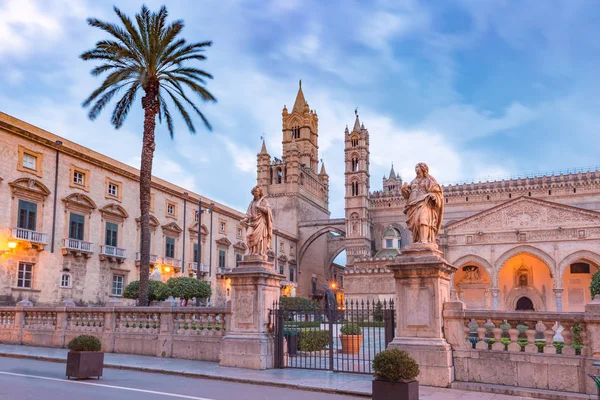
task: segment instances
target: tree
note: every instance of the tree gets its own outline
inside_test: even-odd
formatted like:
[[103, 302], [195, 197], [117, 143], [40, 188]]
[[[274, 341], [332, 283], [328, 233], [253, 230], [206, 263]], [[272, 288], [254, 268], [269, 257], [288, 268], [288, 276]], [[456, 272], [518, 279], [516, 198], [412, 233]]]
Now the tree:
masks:
[[171, 291], [173, 297], [183, 299], [185, 300], [185, 305], [187, 306], [188, 301], [193, 298], [202, 299], [207, 299], [212, 295], [212, 291], [208, 283], [192, 277], [173, 277], [168, 280], [167, 284]]
[[[149, 283], [148, 297], [150, 302], [155, 301], [163, 301], [172, 295], [169, 287], [165, 283], [158, 281], [151, 280]], [[140, 281], [133, 281], [126, 286], [123, 293], [123, 298], [134, 299], [139, 299], [139, 293]]]
[[174, 134], [172, 117], [166, 99], [172, 102], [183, 118], [190, 132], [195, 134], [195, 127], [186, 106], [191, 108], [202, 120], [208, 129], [212, 129], [206, 117], [187, 95], [185, 89], [190, 91], [204, 101], [216, 101], [215, 97], [204, 87], [207, 79], [212, 79], [211, 75], [201, 69], [183, 65], [191, 61], [202, 61], [206, 57], [201, 53], [213, 42], [188, 43], [178, 36], [185, 25], [181, 19], [167, 25], [167, 9], [163, 5], [158, 12], [152, 12], [145, 5], [135, 17], [135, 23], [118, 9], [113, 7], [122, 24], [113, 24], [89, 17], [88, 24], [109, 33], [112, 38], [99, 41], [93, 49], [85, 52], [80, 56], [84, 61], [97, 60], [102, 63], [91, 70], [91, 75], [96, 76], [107, 73], [104, 82], [82, 104], [87, 107], [94, 103], [87, 116], [93, 121], [119, 92], [126, 92], [116, 104], [110, 122], [118, 129], [122, 126], [139, 92], [144, 92], [141, 102], [144, 112], [143, 135], [140, 174], [141, 243], [139, 305], [148, 306], [148, 286], [150, 262], [150, 235], [149, 224], [150, 194], [155, 137], [156, 116], [161, 124], [164, 117], [171, 139]]

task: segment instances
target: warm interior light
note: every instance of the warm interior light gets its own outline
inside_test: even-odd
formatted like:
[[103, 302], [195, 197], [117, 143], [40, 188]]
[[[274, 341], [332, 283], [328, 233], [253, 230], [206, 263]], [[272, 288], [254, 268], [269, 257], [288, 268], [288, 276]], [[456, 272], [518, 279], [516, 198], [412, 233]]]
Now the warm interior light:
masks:
[[17, 242], [11, 241], [9, 241], [8, 244], [8, 248], [11, 249], [15, 249], [17, 246]]
[[170, 273], [171, 268], [167, 266], [165, 268], [164, 266], [164, 271], [168, 273], [169, 271]]
[[331, 283], [331, 285], [330, 285], [332, 289], [335, 289], [336, 287], [336, 283]]

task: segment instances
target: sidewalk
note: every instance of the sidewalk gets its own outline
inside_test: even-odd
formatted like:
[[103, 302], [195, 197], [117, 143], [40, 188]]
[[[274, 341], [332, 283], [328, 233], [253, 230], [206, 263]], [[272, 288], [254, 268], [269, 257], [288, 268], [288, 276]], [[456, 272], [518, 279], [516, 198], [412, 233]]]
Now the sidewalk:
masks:
[[[260, 371], [236, 368], [222, 367], [214, 362], [209, 362], [125, 354], [105, 353], [105, 367], [123, 369], [206, 378], [228, 381], [285, 387], [294, 389], [309, 390], [358, 396], [371, 398], [371, 383], [372, 379], [371, 375], [357, 374], [335, 373], [327, 371], [318, 371], [294, 369], [274, 369]], [[420, 398], [424, 400], [523, 400], [531, 398], [488, 393], [420, 386]], [[63, 349], [10, 345], [0, 344], [0, 356], [8, 357], [27, 358], [57, 362], [66, 362], [67, 350]]]

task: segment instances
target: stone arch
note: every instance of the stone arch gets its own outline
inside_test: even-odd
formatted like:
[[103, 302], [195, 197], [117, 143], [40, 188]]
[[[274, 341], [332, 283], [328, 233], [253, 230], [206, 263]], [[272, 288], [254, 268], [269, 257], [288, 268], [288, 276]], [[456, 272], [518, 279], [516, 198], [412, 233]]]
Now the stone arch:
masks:
[[600, 268], [600, 255], [596, 253], [585, 250], [581, 250], [573, 253], [567, 256], [559, 263], [558, 270], [558, 276], [556, 280], [562, 282], [563, 276], [565, 271], [568, 266], [577, 261], [581, 260], [588, 261], [594, 264]]
[[473, 254], [470, 254], [461, 257], [451, 263], [459, 269], [468, 264], [472, 264], [480, 267], [484, 269], [488, 274], [490, 276], [492, 287], [498, 287], [497, 274], [492, 265], [488, 261], [481, 257]]
[[330, 232], [334, 232], [342, 236], [345, 236], [345, 231], [337, 227], [333, 226], [324, 226], [315, 232], [305, 240], [299, 250], [298, 256], [298, 260], [301, 267], [304, 254], [313, 242], [319, 237], [325, 234]]
[[512, 311], [516, 310], [517, 303], [521, 298], [526, 297], [532, 301], [535, 311], [546, 311], [546, 307], [543, 299], [541, 294], [535, 288], [529, 287], [527, 288], [517, 288], [511, 291], [511, 292], [505, 300], [505, 305], [508, 311]]
[[523, 253], [525, 253], [537, 258], [545, 264], [549, 268], [551, 277], [554, 279], [554, 285], [556, 285], [556, 263], [552, 257], [542, 250], [532, 246], [528, 245], [522, 245], [513, 248], [507, 251], [498, 258], [495, 265], [495, 269], [496, 273], [501, 270], [508, 260], [517, 255]]

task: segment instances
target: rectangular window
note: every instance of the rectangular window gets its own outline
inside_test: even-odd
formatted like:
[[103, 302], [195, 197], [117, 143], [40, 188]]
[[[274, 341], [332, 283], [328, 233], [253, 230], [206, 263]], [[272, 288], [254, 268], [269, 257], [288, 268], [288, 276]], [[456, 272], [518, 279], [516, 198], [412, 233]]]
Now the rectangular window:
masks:
[[239, 262], [242, 261], [242, 254], [238, 253], [236, 253], [236, 267], [240, 266], [239, 265]]
[[37, 157], [34, 156], [30, 154], [24, 153], [23, 158], [22, 166], [29, 169], [36, 170], [37, 162]]
[[198, 243], [194, 243], [193, 246], [193, 262], [198, 262]]
[[219, 267], [221, 268], [225, 268], [226, 260], [226, 251], [221, 249], [219, 251]]
[[171, 237], [166, 237], [165, 257], [174, 258], [175, 256], [175, 239]]
[[77, 185], [84, 186], [85, 186], [85, 175], [82, 173], [78, 171], [74, 171], [73, 176], [73, 183]]
[[122, 296], [123, 292], [124, 284], [124, 276], [120, 275], [113, 275], [112, 288], [112, 295], [115, 296]]
[[280, 252], [284, 252], [284, 244], [282, 241], [280, 244]]
[[18, 222], [17, 223], [18, 228], [36, 231], [36, 226], [37, 205], [38, 204], [23, 200], [19, 200], [18, 206], [19, 206]]
[[295, 280], [295, 272], [294, 268], [290, 267], [289, 271], [290, 273], [290, 282], [294, 282]]
[[118, 247], [118, 224], [110, 222], [106, 222], [106, 234], [105, 245], [109, 246]]
[[173, 204], [168, 204], [167, 210], [168, 214], [173, 215], [175, 214], [175, 208]]
[[85, 218], [83, 215], [72, 213], [70, 213], [69, 234], [69, 239], [84, 240], [84, 234]]
[[199, 222], [199, 215], [200, 215], [198, 210], [195, 211], [194, 220], [195, 222]]
[[570, 270], [571, 274], [589, 274], [590, 272], [590, 265], [587, 263], [580, 262], [572, 264], [571, 263]]
[[392, 248], [393, 246], [393, 239], [386, 239], [386, 248]]
[[226, 229], [226, 223], [222, 221], [219, 224], [219, 230], [221, 233], [225, 233]]
[[237, 230], [237, 237], [240, 238], [242, 237], [242, 230], [243, 229], [239, 228]]
[[397, 246], [399, 250], [402, 246], [401, 245], [401, 239], [397, 239], [397, 243], [398, 241]]
[[70, 278], [71, 278], [69, 274], [62, 274], [61, 277], [60, 287], [63, 288], [69, 288], [70, 286]]
[[108, 188], [108, 193], [109, 195], [114, 197], [118, 197], [118, 186], [112, 183], [109, 183]]
[[169, 217], [173, 218], [177, 218], [177, 205], [175, 202], [168, 200], [166, 200], [166, 216]]
[[279, 271], [280, 275], [284, 275], [285, 269], [284, 265], [280, 264], [279, 267]]
[[22, 288], [32, 288], [33, 272], [34, 264], [22, 262], [19, 263], [18, 272], [17, 287]]

